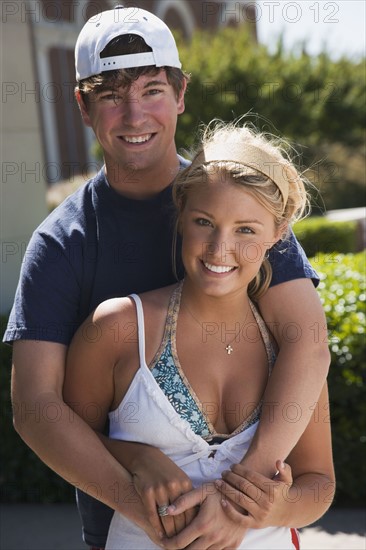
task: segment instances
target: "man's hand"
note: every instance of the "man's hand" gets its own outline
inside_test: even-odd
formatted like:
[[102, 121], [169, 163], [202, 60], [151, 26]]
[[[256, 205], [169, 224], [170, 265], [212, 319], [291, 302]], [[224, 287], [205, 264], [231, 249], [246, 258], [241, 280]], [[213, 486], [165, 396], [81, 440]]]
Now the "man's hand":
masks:
[[146, 512], [151, 524], [156, 526], [156, 522], [160, 519], [164, 528], [167, 537], [171, 537], [181, 532], [185, 527], [189, 525], [197, 513], [194, 506], [177, 515], [159, 517], [157, 513], [157, 507], [167, 505], [175, 501], [182, 495], [192, 490], [192, 483], [188, 476], [169, 458], [158, 449], [150, 446], [143, 446], [142, 452], [139, 454], [139, 458], [134, 460], [131, 473], [134, 485], [145, 507]]
[[214, 483], [207, 483], [182, 496], [169, 507], [168, 511], [170, 515], [174, 516], [180, 514], [194, 506], [200, 506], [198, 514], [187, 528], [173, 538], [163, 540], [164, 547], [168, 550], [175, 550], [183, 548], [187, 550], [201, 550], [231, 548], [233, 549], [238, 547], [244, 538], [248, 523], [247, 517], [236, 512], [236, 515], [231, 515], [227, 513], [227, 508], [233, 506], [222, 495], [216, 488]]

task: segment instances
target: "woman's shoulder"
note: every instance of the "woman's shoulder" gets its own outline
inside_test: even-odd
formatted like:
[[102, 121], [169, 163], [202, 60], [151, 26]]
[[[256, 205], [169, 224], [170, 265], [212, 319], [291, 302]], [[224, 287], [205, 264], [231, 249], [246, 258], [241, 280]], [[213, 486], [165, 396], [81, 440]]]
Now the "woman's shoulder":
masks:
[[135, 316], [135, 307], [131, 297], [120, 297], [108, 299], [99, 304], [91, 315], [91, 322], [101, 324], [110, 323], [116, 320], [123, 320], [128, 321], [133, 316]]
[[[136, 320], [136, 306], [131, 296], [113, 298], [106, 300], [97, 306], [92, 315], [91, 319], [92, 323], [103, 325], [113, 323], [117, 321], [128, 323]], [[154, 318], [154, 316], [165, 315], [168, 308], [170, 299], [173, 292], [178, 284], [174, 284], [165, 287], [139, 294], [142, 303], [145, 319]]]
[[156, 312], [164, 310], [168, 308], [171, 297], [174, 291], [177, 287], [179, 283], [176, 283], [171, 285], [143, 293], [139, 295], [141, 299], [144, 309], [148, 309]]

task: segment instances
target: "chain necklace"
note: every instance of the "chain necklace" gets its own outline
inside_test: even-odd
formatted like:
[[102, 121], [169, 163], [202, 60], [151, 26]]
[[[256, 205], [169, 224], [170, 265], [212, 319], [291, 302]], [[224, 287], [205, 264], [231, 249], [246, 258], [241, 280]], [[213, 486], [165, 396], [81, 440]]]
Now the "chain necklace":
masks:
[[[200, 322], [190, 310], [187, 305], [183, 304], [183, 305], [194, 320], [208, 336], [212, 336], [217, 340], [223, 343], [222, 338], [217, 338], [214, 333], [210, 331], [205, 327], [204, 328], [204, 323]], [[233, 339], [225, 346], [225, 350], [228, 355], [231, 355], [234, 351], [234, 349], [232, 345], [241, 333], [243, 327], [242, 328], [241, 324], [239, 330], [235, 333]], [[223, 325], [226, 323], [221, 323], [221, 335], [223, 330]], [[244, 326], [245, 322], [244, 321], [243, 325]], [[211, 322], [211, 326], [213, 325]], [[216, 322], [215, 325], [217, 326]], [[236, 325], [238, 324], [237, 322]], [[232, 332], [234, 331], [229, 331]]]

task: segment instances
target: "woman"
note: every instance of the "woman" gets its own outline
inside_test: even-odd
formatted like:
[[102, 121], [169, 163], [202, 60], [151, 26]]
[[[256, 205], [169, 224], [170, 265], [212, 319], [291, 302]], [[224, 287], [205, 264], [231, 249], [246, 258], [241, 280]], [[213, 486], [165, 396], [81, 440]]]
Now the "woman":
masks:
[[[329, 423], [326, 419], [327, 395], [325, 387], [320, 397], [318, 408], [301, 439], [287, 460], [295, 480], [291, 487], [291, 474], [278, 462], [279, 477], [273, 481], [235, 467], [232, 473], [226, 473], [233, 464], [241, 462], [254, 435], [262, 409], [261, 400], [276, 357], [276, 345], [254, 303], [268, 287], [272, 272], [265, 256], [273, 245], [285, 236], [290, 224], [302, 215], [308, 203], [302, 179], [280, 148], [245, 127], [219, 125], [206, 134], [190, 166], [180, 174], [174, 185], [174, 195], [178, 213], [177, 228], [182, 238], [182, 254], [186, 275], [181, 283], [137, 296], [110, 300], [98, 306], [91, 319], [99, 334], [93, 343], [84, 338], [87, 324], [80, 328], [70, 348], [65, 386], [65, 399], [78, 404], [78, 412], [87, 410], [91, 402], [99, 413], [92, 418], [85, 412], [81, 415], [97, 431], [101, 430], [109, 414], [110, 438], [149, 445], [152, 453], [142, 454], [151, 458], [157, 448], [165, 455], [164, 462], [150, 460], [142, 469], [128, 462], [128, 457], [118, 457], [133, 474], [137, 490], [154, 478], [147, 500], [157, 506], [167, 537], [157, 538], [135, 517], [115, 512], [106, 548], [173, 548], [295, 548], [297, 543], [294, 527], [305, 525], [320, 516], [330, 505], [324, 500], [334, 479]], [[215, 482], [222, 475], [237, 491]], [[259, 490], [258, 498], [254, 498], [252, 489]], [[183, 493], [174, 506], [167, 506]], [[314, 499], [314, 486], [320, 494]], [[268, 495], [268, 487], [273, 489], [272, 497]], [[182, 474], [176, 475], [176, 465]]]

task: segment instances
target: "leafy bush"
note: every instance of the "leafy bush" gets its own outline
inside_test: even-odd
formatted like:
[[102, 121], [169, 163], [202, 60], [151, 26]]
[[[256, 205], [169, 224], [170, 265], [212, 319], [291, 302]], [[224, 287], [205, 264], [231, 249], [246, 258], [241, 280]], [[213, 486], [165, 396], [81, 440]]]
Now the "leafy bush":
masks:
[[[332, 359], [329, 378], [334, 456], [337, 478], [337, 490], [336, 505], [364, 505], [364, 487], [360, 480], [365, 479], [366, 411], [365, 389], [366, 381], [366, 369], [364, 349], [365, 337], [365, 252], [355, 255], [319, 254], [311, 261], [321, 276], [319, 292], [326, 312], [330, 334], [330, 344]], [[1, 343], [1, 362], [0, 366], [1, 384], [1, 399], [3, 406], [0, 453], [0, 462], [4, 469], [1, 475], [1, 502], [62, 502], [74, 500], [74, 490], [43, 464], [37, 457], [21, 440], [14, 430], [12, 425], [9, 389], [10, 381], [11, 348]], [[3, 329], [6, 319], [2, 319]]]
[[297, 237], [304, 249], [308, 257], [315, 257], [320, 253], [349, 253], [356, 252], [357, 242], [357, 222], [353, 221], [331, 221], [322, 217], [310, 217], [299, 222], [294, 225], [294, 231]]
[[319, 292], [326, 313], [329, 331], [329, 339], [332, 360], [328, 380], [329, 384], [334, 457], [337, 479], [337, 490], [336, 503], [364, 506], [366, 496], [364, 481], [366, 477], [365, 459], [366, 453], [366, 402], [365, 398], [366, 372], [365, 340], [366, 300], [365, 266], [366, 254], [363, 252], [356, 255], [318, 255], [312, 262], [321, 277]]

